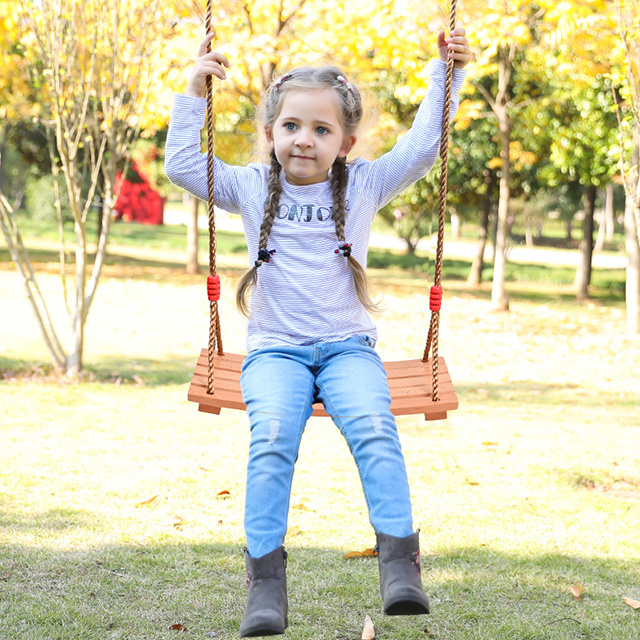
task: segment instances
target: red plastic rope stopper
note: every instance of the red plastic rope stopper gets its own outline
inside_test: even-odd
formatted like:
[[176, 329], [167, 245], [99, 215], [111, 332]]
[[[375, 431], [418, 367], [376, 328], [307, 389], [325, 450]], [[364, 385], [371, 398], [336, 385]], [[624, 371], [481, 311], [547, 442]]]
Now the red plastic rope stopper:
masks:
[[430, 311], [440, 311], [441, 307], [443, 290], [441, 286], [435, 286], [435, 285], [431, 287], [430, 294]]
[[212, 276], [210, 275], [207, 279], [207, 287], [208, 299], [211, 301], [218, 301], [220, 298], [220, 292], [221, 288], [219, 275]]

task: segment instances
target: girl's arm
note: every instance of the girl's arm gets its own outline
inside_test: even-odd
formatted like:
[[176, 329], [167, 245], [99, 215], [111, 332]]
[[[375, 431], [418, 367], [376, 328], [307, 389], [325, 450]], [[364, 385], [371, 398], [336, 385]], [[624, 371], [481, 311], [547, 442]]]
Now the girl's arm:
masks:
[[365, 185], [365, 192], [371, 194], [377, 209], [381, 208], [409, 186], [425, 175], [433, 165], [438, 155], [442, 129], [446, 75], [446, 60], [451, 59], [455, 60], [453, 73], [450, 118], [454, 117], [459, 104], [458, 92], [464, 81], [465, 73], [462, 69], [470, 60], [470, 51], [464, 29], [460, 28], [452, 31], [448, 39], [443, 32], [438, 33], [437, 42], [440, 60], [431, 62], [429, 87], [414, 119], [411, 129], [405, 133], [391, 150], [372, 163], [365, 163], [368, 168]]
[[[207, 53], [206, 49], [213, 36], [209, 34], [199, 46], [198, 57], [192, 69], [185, 94], [175, 94], [174, 97], [165, 151], [165, 172], [172, 183], [203, 200], [208, 200], [208, 175], [207, 154], [201, 151], [201, 131], [205, 124], [206, 108], [206, 100], [202, 97], [206, 91], [206, 78], [212, 74], [223, 80], [227, 77], [224, 68], [231, 66], [225, 56], [216, 52]], [[261, 181], [259, 168], [231, 166], [214, 157], [214, 193], [216, 205], [230, 213], [240, 213], [241, 204], [248, 194], [259, 192]]]

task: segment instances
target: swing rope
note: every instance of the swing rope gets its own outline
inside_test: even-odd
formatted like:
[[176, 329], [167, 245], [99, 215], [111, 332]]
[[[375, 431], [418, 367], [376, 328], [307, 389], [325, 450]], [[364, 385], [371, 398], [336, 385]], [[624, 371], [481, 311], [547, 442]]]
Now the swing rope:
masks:
[[[442, 160], [439, 193], [439, 218], [435, 267], [434, 284], [431, 289], [430, 301], [431, 319], [428, 335], [422, 360], [425, 364], [428, 360], [430, 350], [432, 354], [432, 401], [439, 401], [438, 376], [438, 345], [440, 313], [442, 296], [442, 281], [444, 234], [448, 175], [449, 125], [451, 105], [452, 81], [454, 60], [448, 59], [447, 65], [441, 141], [439, 154]], [[451, 7], [449, 31], [455, 30], [457, 0], [452, 0]]]
[[[208, 356], [209, 361], [208, 370], [207, 392], [210, 396], [214, 394], [214, 354], [217, 350], [218, 355], [224, 355], [221, 332], [221, 326], [218, 307], [218, 302], [220, 295], [220, 279], [216, 272], [216, 255], [217, 249], [215, 219], [214, 192], [214, 127], [213, 104], [213, 84], [211, 76], [207, 76], [206, 92], [207, 106], [207, 144], [208, 156], [207, 160], [208, 178], [208, 217], [209, 239], [209, 276], [207, 282], [207, 287], [210, 304], [210, 318]], [[212, 34], [212, 0], [207, 0], [206, 27], [206, 35]], [[211, 52], [211, 42], [207, 47], [207, 53]]]

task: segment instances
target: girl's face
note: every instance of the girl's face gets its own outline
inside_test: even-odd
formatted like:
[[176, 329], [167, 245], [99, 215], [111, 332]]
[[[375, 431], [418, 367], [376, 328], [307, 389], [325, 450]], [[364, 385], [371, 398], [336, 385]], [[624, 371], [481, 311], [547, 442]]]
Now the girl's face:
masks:
[[331, 89], [289, 90], [283, 97], [279, 114], [272, 126], [266, 128], [267, 139], [277, 158], [284, 169], [288, 182], [295, 185], [301, 185], [317, 183], [327, 180], [329, 171], [337, 157], [345, 157], [357, 141], [354, 135], [347, 136], [344, 131], [338, 105]]

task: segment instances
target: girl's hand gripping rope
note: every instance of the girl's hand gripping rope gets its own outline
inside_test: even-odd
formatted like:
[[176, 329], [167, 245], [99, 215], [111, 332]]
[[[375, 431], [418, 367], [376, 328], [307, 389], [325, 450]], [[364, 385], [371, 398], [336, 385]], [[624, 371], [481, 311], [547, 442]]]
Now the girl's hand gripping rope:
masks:
[[470, 60], [470, 49], [469, 44], [465, 36], [465, 29], [461, 28], [456, 28], [450, 32], [448, 39], [444, 31], [440, 31], [437, 38], [437, 43], [440, 59], [446, 63], [449, 59], [453, 59], [455, 68], [462, 68], [466, 66]]
[[194, 97], [203, 97], [206, 92], [206, 78], [209, 76], [215, 76], [221, 80], [226, 80], [226, 74], [225, 67], [229, 69], [230, 65], [228, 60], [222, 53], [213, 51], [209, 52], [207, 50], [214, 36], [211, 32], [205, 38], [199, 45], [198, 56], [191, 71], [185, 94]]

